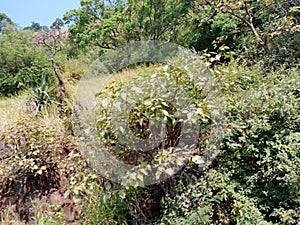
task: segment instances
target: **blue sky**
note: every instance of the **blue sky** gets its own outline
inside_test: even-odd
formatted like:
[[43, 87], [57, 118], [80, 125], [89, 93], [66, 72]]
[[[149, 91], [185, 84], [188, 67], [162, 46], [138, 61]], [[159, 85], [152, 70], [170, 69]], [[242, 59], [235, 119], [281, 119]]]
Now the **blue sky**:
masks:
[[0, 0], [0, 13], [4, 13], [14, 21], [17, 24], [22, 27], [30, 26], [32, 22], [36, 22], [41, 24], [39, 25], [43, 25], [50, 26], [54, 22], [56, 18], [62, 18], [65, 13], [71, 9], [76, 9], [80, 7], [80, 0]]

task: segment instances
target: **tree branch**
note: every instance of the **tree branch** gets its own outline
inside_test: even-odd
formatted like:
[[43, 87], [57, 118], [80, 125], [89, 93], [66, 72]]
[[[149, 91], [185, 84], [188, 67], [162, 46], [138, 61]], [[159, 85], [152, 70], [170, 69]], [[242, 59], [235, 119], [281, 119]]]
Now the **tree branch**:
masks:
[[229, 13], [237, 18], [247, 26], [251, 29], [251, 31], [254, 35], [257, 40], [257, 42], [261, 45], [267, 55], [269, 53], [269, 49], [267, 45], [266, 41], [263, 40], [260, 35], [257, 31], [256, 28], [253, 23], [253, 16], [248, 7], [248, 5], [246, 1], [244, 0], [243, 3], [244, 3], [244, 7], [246, 14], [249, 18], [249, 21], [235, 12], [236, 11], [229, 6], [227, 7], [229, 8], [228, 13]]

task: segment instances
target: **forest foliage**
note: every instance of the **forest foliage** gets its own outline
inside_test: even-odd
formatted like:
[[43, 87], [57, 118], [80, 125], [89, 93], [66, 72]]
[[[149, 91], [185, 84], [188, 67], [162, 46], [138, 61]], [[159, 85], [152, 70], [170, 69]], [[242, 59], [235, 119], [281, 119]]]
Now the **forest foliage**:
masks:
[[[53, 224], [73, 222], [77, 224], [289, 224], [300, 224], [300, 86], [299, 71], [300, 49], [300, 0], [217, 1], [195, 0], [127, 0], [80, 0], [80, 8], [67, 11], [61, 19], [56, 19], [49, 28], [34, 22], [28, 27], [20, 28], [6, 15], [0, 12], [0, 94], [1, 108], [10, 107], [13, 98], [24, 99], [25, 103], [21, 115], [8, 125], [3, 117], [0, 137], [0, 221], [7, 221], [14, 212], [19, 219], [37, 224]], [[149, 173], [142, 174], [119, 171], [121, 176], [128, 177], [127, 182], [121, 184], [110, 180], [95, 168], [80, 147], [80, 139], [76, 139], [76, 128], [80, 126], [73, 96], [82, 78], [100, 57], [115, 75], [96, 95], [95, 128], [102, 147], [119, 160], [134, 166], [144, 168], [157, 165], [165, 161], [182, 164], [178, 170], [165, 169], [165, 173], [153, 173], [153, 177], [166, 178], [159, 182], [146, 185]], [[122, 46], [133, 46], [137, 43], [173, 43], [180, 47], [176, 57], [170, 58], [167, 64], [158, 63], [160, 55], [153, 55], [153, 50], [146, 47], [141, 50], [142, 59], [133, 65], [126, 65], [130, 51]], [[139, 151], [125, 143], [134, 135], [136, 139], [148, 139], [151, 135], [148, 124], [162, 122], [166, 125], [166, 138], [153, 151]], [[188, 159], [180, 160], [174, 151], [183, 135], [182, 127], [184, 123], [198, 131], [193, 150]], [[58, 191], [66, 202], [53, 207], [47, 212], [34, 205], [33, 200], [45, 197], [50, 201], [52, 192]], [[77, 215], [68, 220], [65, 208], [67, 204], [81, 207]], [[210, 149], [217, 150], [218, 154], [209, 164], [202, 166]], [[217, 104], [222, 111], [221, 118], [215, 118], [211, 104]], [[114, 125], [124, 119], [128, 119], [127, 130]], [[124, 113], [127, 100], [135, 105], [128, 114]], [[215, 125], [218, 121], [219, 130], [220, 140], [214, 139]], [[12, 211], [6, 217], [9, 206], [13, 206]], [[202, 84], [208, 76], [211, 83]], [[190, 107], [178, 103], [188, 102]], [[143, 62], [150, 57], [156, 60]], [[120, 48], [125, 54], [117, 54]], [[182, 147], [181, 152], [189, 150]], [[179, 114], [178, 107], [183, 107]], [[106, 62], [105, 54], [109, 55]]]

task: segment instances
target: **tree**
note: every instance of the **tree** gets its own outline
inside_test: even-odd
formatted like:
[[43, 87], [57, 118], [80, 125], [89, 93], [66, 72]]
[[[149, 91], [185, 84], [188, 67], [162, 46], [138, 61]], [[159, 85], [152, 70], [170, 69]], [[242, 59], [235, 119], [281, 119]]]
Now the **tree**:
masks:
[[58, 101], [61, 107], [62, 104], [64, 95], [66, 91], [65, 87], [65, 83], [59, 71], [55, 58], [56, 54], [61, 51], [69, 49], [68, 48], [68, 46], [66, 41], [65, 41], [68, 34], [68, 31], [64, 30], [55, 29], [51, 29], [47, 31], [42, 31], [36, 35], [37, 45], [45, 47], [49, 50], [50, 54], [49, 60], [50, 60], [54, 73], [57, 79], [59, 84], [59, 88], [57, 96]]
[[228, 13], [235, 17], [239, 20], [246, 26], [249, 28], [255, 37], [259, 45], [264, 49], [265, 53], [269, 53], [269, 49], [266, 36], [265, 37], [263, 33], [259, 32], [258, 28], [255, 24], [255, 19], [260, 15], [258, 14], [262, 13], [265, 8], [270, 6], [268, 2], [269, 1], [261, 1], [253, 2], [245, 0], [237, 1], [225, 0], [221, 0], [223, 1], [219, 1], [217, 5], [222, 12]]
[[62, 30], [60, 29], [64, 26], [64, 22], [61, 20], [63, 19], [57, 18], [56, 19], [52, 24], [50, 27], [52, 29], [53, 29]]
[[86, 46], [94, 46], [98, 44], [97, 38], [97, 34], [93, 31], [95, 31], [95, 27], [102, 17], [103, 12], [105, 7], [104, 3], [98, 0], [81, 0], [80, 3], [81, 7], [78, 9], [71, 10], [65, 14], [63, 19], [66, 21], [66, 24], [72, 24], [69, 28], [69, 37], [71, 41], [77, 45], [82, 48], [86, 48]]
[[238, 54], [240, 59], [245, 60], [250, 65], [259, 61], [263, 63], [264, 67], [270, 69], [275, 69], [279, 67], [292, 67], [299, 63], [300, 53], [300, 45], [299, 41], [300, 35], [300, 6], [300, 0], [294, 0], [289, 1], [279, 0], [265, 0], [251, 1], [243, 0], [239, 1], [227, 0], [217, 0], [213, 1], [203, 0], [197, 0], [192, 8], [191, 18], [186, 37], [183, 41], [188, 47], [193, 47], [197, 50], [209, 49], [210, 51], [223, 45], [229, 46], [232, 50]]
[[12, 27], [17, 25], [5, 14], [3, 13], [0, 13], [0, 34], [3, 34], [7, 28], [11, 26]]
[[6, 32], [0, 36], [0, 95], [6, 95], [17, 94], [21, 91], [28, 88], [32, 87], [37, 87], [41, 80], [42, 75], [48, 75], [50, 70], [50, 66], [48, 64], [47, 57], [45, 57], [46, 53], [45, 49], [33, 47], [35, 42], [32, 31], [26, 30], [21, 30], [19, 31], [14, 31]]
[[43, 28], [40, 24], [36, 22], [32, 22], [31, 25], [32, 26], [28, 26], [23, 28], [24, 30], [28, 30], [39, 31], [43, 29]]
[[299, 5], [300, 1], [293, 1], [271, 0], [265, 0], [251, 1], [243, 0], [239, 1], [229, 0], [214, 1], [210, 2], [200, 0], [200, 2], [205, 5], [209, 5], [213, 4], [215, 8], [217, 13], [225, 13], [229, 14], [240, 21], [241, 24], [249, 29], [249, 30], [254, 36], [257, 42], [262, 48], [266, 54], [270, 53], [269, 40], [276, 34], [280, 34], [291, 27], [294, 22], [292, 21], [291, 16], [290, 8], [296, 5]]
[[187, 0], [182, 1], [178, 0], [172, 0], [174, 1], [166, 0], [163, 1], [159, 0], [147, 0], [143, 1], [135, 0], [129, 0], [127, 6], [128, 6], [125, 11], [125, 15], [127, 16], [127, 26], [125, 29], [133, 31], [136, 35], [139, 40], [145, 40], [176, 41], [178, 34], [178, 32], [187, 19], [186, 15], [191, 7], [193, 1]]
[[222, 13], [217, 11], [215, 6], [209, 2], [203, 1], [195, 1], [191, 8], [189, 12], [189, 19], [185, 27], [184, 32], [180, 40], [179, 44], [186, 47], [193, 48], [197, 51], [204, 51], [202, 50], [214, 51], [220, 47], [225, 45], [231, 47], [229, 48], [234, 48], [235, 41], [234, 40], [234, 36], [242, 30], [238, 26], [238, 21], [229, 14]]
[[178, 30], [183, 29], [186, 19], [185, 15], [188, 11], [192, 3], [192, 0], [179, 1], [163, 0], [154, 0], [136, 1], [138, 0], [122, 1], [118, 0], [109, 2], [97, 0], [81, 0], [81, 8], [77, 10], [71, 10], [63, 16], [67, 23], [73, 23], [70, 27], [70, 37], [74, 42], [80, 46], [97, 46], [103, 49], [113, 49], [119, 46], [132, 41], [152, 40], [169, 41], [176, 41], [179, 34]]

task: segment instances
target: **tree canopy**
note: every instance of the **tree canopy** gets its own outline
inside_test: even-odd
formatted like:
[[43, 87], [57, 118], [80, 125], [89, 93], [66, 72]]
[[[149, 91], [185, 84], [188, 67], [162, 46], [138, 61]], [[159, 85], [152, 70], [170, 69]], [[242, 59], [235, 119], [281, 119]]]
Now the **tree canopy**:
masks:
[[[134, 0], [124, 1], [118, 0], [109, 2], [97, 0], [82, 0], [80, 8], [66, 13], [63, 18], [70, 26], [70, 40], [81, 48], [86, 48], [90, 46], [96, 46], [102, 49], [113, 49], [128, 42], [150, 40], [169, 41], [187, 47], [194, 48], [199, 51], [207, 49], [213, 51], [224, 45], [251, 60], [268, 56], [269, 65], [276, 65], [276, 61], [288, 66], [294, 63], [287, 60], [293, 57], [293, 61], [299, 58], [299, 34], [300, 28], [299, 23], [300, 17], [299, 0], [291, 1], [276, 0], [256, 1], [234, 1], [228, 0], [216, 1], [198, 0], [194, 1], [188, 0], [183, 1], [153, 0], [138, 1]], [[285, 39], [291, 40], [288, 47], [281, 46]]]
[[6, 14], [2, 13], [0, 13], [0, 34], [4, 33], [6, 29], [9, 29], [9, 27], [12, 27], [16, 25]]
[[64, 18], [67, 22], [72, 24], [70, 27], [70, 39], [81, 46], [92, 45], [107, 49], [112, 49], [125, 43], [133, 41], [149, 40], [172, 41], [176, 41], [177, 37], [181, 35], [180, 31], [188, 19], [183, 15], [187, 14], [192, 3], [190, 0], [180, 1], [162, 1], [158, 0], [138, 1], [133, 0], [127, 1], [116, 1], [107, 5], [105, 1], [93, 0], [82, 0], [80, 9], [76, 10], [72, 10], [65, 14]]

